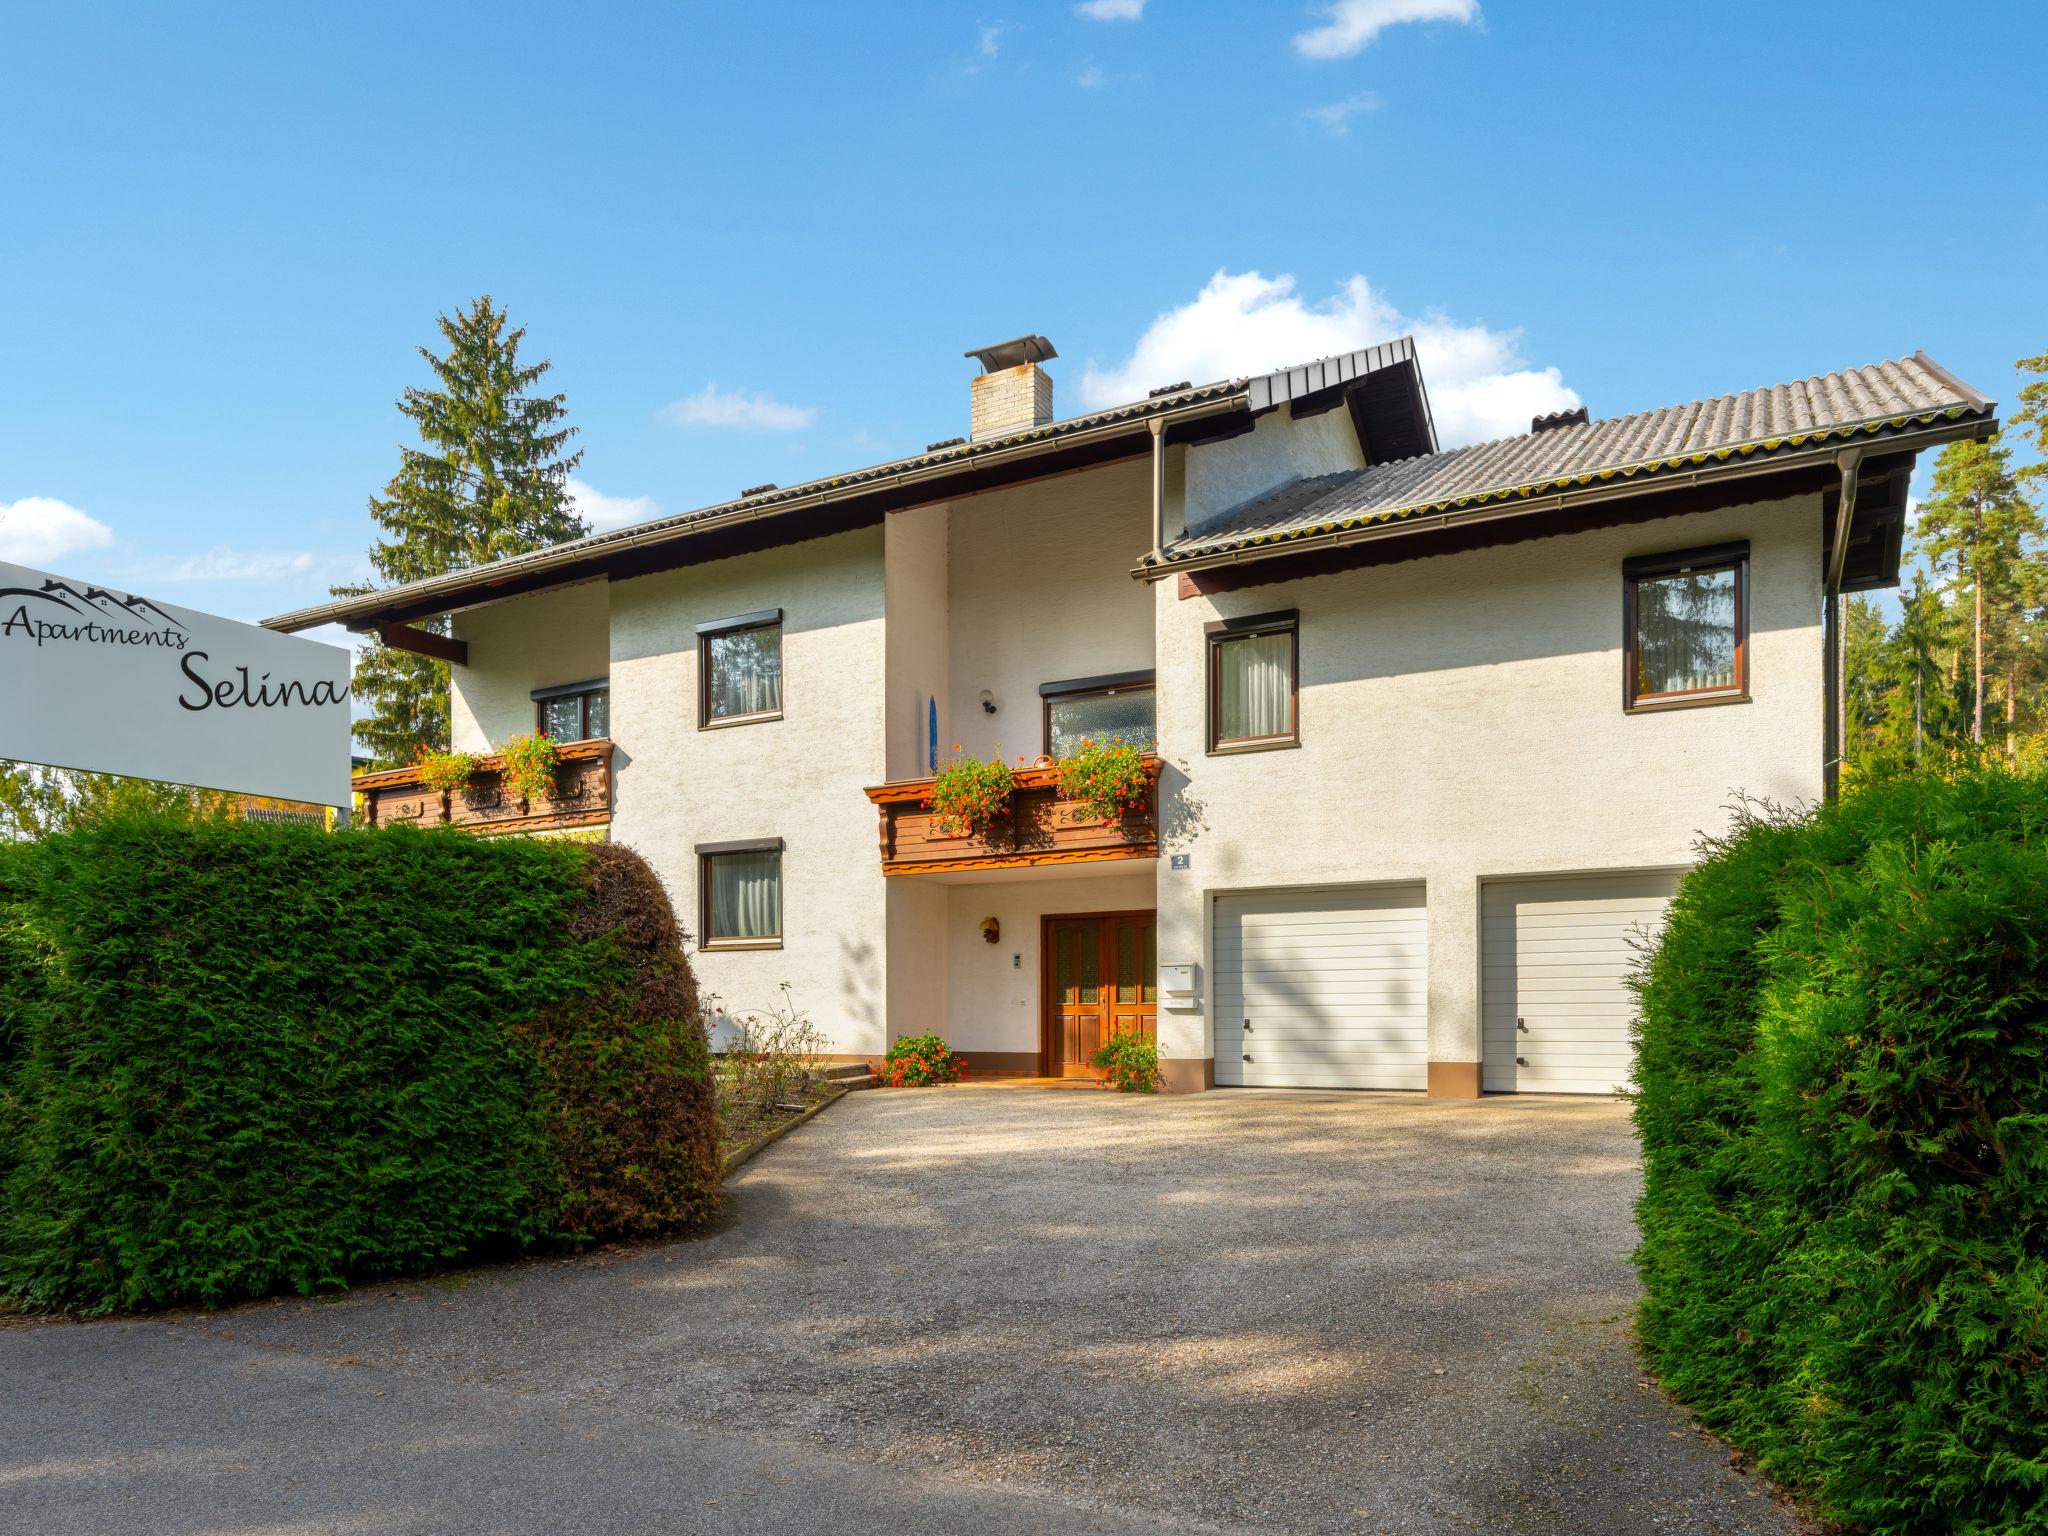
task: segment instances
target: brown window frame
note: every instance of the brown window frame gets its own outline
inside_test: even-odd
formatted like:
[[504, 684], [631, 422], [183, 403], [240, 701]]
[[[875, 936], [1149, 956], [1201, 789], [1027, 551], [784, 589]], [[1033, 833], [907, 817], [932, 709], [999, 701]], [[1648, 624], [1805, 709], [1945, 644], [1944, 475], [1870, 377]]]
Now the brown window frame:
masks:
[[[1624, 559], [1623, 564], [1622, 704], [1625, 713], [1646, 713], [1751, 701], [1749, 657], [1750, 621], [1750, 546], [1746, 540]], [[1734, 683], [1727, 686], [1644, 694], [1637, 693], [1638, 663], [1638, 585], [1641, 581], [1694, 572], [1725, 570], [1735, 572], [1735, 619]]]
[[[775, 709], [728, 716], [714, 716], [711, 712], [711, 645], [716, 638], [754, 629], [773, 628], [784, 629], [784, 611], [779, 607], [705, 622], [695, 626], [698, 643], [697, 723], [700, 730], [722, 729], [781, 720], [784, 714], [781, 703]], [[786, 673], [778, 673], [779, 682], [786, 685]], [[784, 653], [778, 643], [778, 665]]]
[[569, 697], [579, 698], [580, 734], [569, 741], [607, 740], [590, 735], [590, 698], [600, 692], [607, 696], [607, 733], [609, 729], [609, 679], [602, 678], [533, 690], [530, 695], [535, 707], [535, 730], [537, 734], [547, 734], [546, 719], [548, 705]]
[[1105, 696], [1142, 691], [1155, 694], [1154, 723], [1155, 745], [1157, 728], [1156, 673], [1148, 669], [1041, 684], [1041, 753], [1052, 755], [1051, 714], [1054, 704], [1092, 696]]
[[[1300, 746], [1300, 643], [1298, 610], [1287, 610], [1209, 622], [1205, 626], [1206, 664], [1206, 754], [1212, 756], [1291, 748]], [[1285, 631], [1290, 637], [1289, 727], [1286, 732], [1268, 737], [1220, 738], [1220, 651], [1225, 642]]]
[[710, 921], [711, 861], [719, 856], [771, 852], [777, 855], [778, 910], [783, 931], [787, 928], [786, 891], [782, 861], [786, 848], [785, 840], [778, 837], [697, 844], [695, 848], [698, 877], [698, 949], [705, 951], [777, 950], [783, 948], [783, 932], [770, 936], [717, 938], [712, 935]]

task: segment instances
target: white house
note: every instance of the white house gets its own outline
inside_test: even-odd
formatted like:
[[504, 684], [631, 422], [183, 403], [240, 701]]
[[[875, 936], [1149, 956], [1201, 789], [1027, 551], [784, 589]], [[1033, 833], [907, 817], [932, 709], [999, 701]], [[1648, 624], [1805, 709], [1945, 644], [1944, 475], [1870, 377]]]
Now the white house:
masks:
[[[453, 661], [455, 746], [481, 752], [537, 725], [580, 746], [556, 803], [449, 805], [402, 772], [360, 778], [371, 818], [456, 819], [486, 830], [580, 827], [647, 855], [697, 938], [700, 979], [734, 1011], [774, 1004], [783, 982], [846, 1058], [876, 1056], [901, 1035], [939, 1031], [981, 1071], [1082, 1076], [1095, 1042], [1112, 1029], [1155, 1031], [1169, 1088], [1245, 1085], [1606, 1093], [1628, 1078], [1631, 946], [1736, 796], [1810, 802], [1833, 787], [1838, 595], [1896, 581], [1909, 470], [1924, 448], [1996, 430], [1992, 404], [1924, 355], [1605, 421], [1570, 412], [1499, 443], [1441, 451], [1412, 345], [1404, 340], [1268, 375], [1162, 388], [1130, 405], [1058, 421], [1042, 336], [980, 350], [969, 436], [899, 459], [270, 620], [285, 631], [335, 621]], [[1156, 803], [1118, 821], [1080, 815], [1041, 766], [1083, 736], [1156, 743]], [[934, 768], [957, 754], [1023, 759], [1008, 814], [974, 836], [947, 836], [923, 807]], [[415, 627], [449, 613], [452, 638]]]

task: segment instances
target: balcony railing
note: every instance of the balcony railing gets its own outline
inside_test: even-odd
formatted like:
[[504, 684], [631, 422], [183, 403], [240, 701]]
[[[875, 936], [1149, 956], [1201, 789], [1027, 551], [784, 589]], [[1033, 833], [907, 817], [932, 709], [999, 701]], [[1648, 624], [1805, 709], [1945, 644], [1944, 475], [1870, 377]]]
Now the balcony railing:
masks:
[[443, 793], [425, 787], [413, 767], [358, 774], [352, 778], [363, 822], [376, 827], [408, 822], [420, 825], [453, 825], [480, 835], [541, 832], [602, 825], [611, 819], [613, 799], [612, 744], [608, 739], [563, 744], [559, 750], [555, 789], [549, 797], [530, 802], [508, 792], [503, 781], [501, 756], [482, 756], [467, 788]]
[[980, 870], [1158, 856], [1157, 791], [1160, 761], [1147, 757], [1147, 790], [1141, 805], [1111, 820], [1092, 816], [1080, 804], [1060, 798], [1055, 770], [1046, 767], [1017, 769], [1007, 817], [967, 835], [952, 834], [937, 825], [926, 804], [934, 787], [931, 779], [892, 782], [864, 791], [879, 810], [881, 864], [885, 875]]

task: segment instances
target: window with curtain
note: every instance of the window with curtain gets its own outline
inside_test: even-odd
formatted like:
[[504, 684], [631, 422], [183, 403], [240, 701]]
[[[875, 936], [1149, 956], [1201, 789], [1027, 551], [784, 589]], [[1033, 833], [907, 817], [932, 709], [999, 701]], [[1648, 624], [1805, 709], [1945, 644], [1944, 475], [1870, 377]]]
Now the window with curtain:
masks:
[[1123, 743], [1149, 749], [1157, 741], [1153, 689], [1149, 683], [1131, 683], [1108, 688], [1049, 694], [1045, 701], [1047, 754], [1059, 760], [1077, 751], [1083, 739], [1099, 744]]
[[703, 724], [711, 724], [779, 714], [782, 707], [781, 623], [779, 617], [772, 621], [716, 630], [702, 634]]
[[1297, 676], [1297, 627], [1292, 615], [1261, 621], [1227, 621], [1210, 629], [1211, 750], [1243, 746], [1292, 744], [1296, 739]]
[[599, 685], [572, 691], [546, 690], [536, 697], [537, 727], [543, 733], [559, 742], [599, 739], [608, 736], [608, 688]]
[[1742, 696], [1746, 690], [1745, 597], [1746, 553], [1729, 559], [1724, 551], [1707, 551], [1698, 556], [1678, 555], [1631, 561], [1625, 568], [1628, 590], [1628, 699], [1630, 704], [1697, 701]]
[[780, 849], [772, 846], [706, 853], [702, 854], [703, 904], [703, 943], [779, 943], [782, 931]]

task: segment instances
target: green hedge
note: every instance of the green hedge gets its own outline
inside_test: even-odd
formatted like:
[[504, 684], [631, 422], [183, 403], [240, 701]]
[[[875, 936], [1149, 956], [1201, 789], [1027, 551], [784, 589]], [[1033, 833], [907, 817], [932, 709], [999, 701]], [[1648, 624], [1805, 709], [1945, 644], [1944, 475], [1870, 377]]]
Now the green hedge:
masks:
[[1715, 844], [1681, 886], [1662, 939], [1642, 972], [1637, 1121], [1647, 1158], [1637, 1261], [1645, 1287], [1640, 1333], [1657, 1374], [1710, 1424], [1755, 1453], [1764, 1471], [1813, 1493], [1826, 1514], [1880, 1532], [2048, 1532], [2048, 805], [2048, 778], [1986, 771], [1952, 781], [1910, 780], [1868, 786], [1809, 816], [1762, 816]]
[[539, 1241], [654, 1230], [702, 1219], [717, 1200], [715, 1121], [702, 1023], [668, 903], [646, 865], [627, 850], [401, 830], [331, 834], [309, 827], [110, 820], [39, 844], [0, 847], [0, 1291], [29, 1306], [107, 1310], [325, 1288]]

